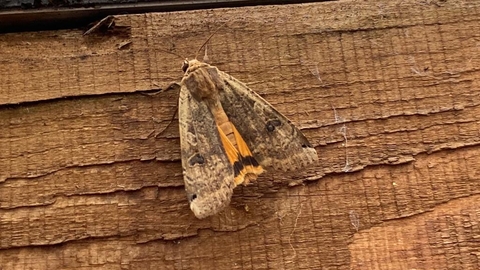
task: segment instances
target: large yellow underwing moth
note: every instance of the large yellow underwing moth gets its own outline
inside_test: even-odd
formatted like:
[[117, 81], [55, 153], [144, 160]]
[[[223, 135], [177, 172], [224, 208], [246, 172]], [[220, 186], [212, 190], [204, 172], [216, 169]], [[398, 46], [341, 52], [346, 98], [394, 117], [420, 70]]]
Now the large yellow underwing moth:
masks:
[[180, 83], [179, 112], [179, 119], [182, 163], [185, 186], [191, 209], [197, 218], [204, 218], [217, 213], [226, 207], [230, 202], [233, 190], [239, 184], [245, 185], [254, 180], [267, 168], [284, 171], [297, 169], [308, 165], [318, 160], [316, 151], [299, 129], [261, 97], [240, 81], [215, 67], [195, 59], [185, 61], [183, 67], [184, 75]]

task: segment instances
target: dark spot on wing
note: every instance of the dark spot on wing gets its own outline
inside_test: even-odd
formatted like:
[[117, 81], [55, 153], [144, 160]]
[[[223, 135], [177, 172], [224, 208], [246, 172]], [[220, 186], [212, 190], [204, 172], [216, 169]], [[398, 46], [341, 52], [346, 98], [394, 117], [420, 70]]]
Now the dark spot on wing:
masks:
[[266, 124], [266, 128], [268, 132], [273, 132], [276, 128], [277, 127], [282, 125], [280, 124], [282, 124], [280, 120], [276, 119], [272, 120], [269, 120]]
[[188, 160], [190, 166], [193, 166], [197, 164], [202, 165], [205, 163], [204, 157], [201, 154], [197, 153]]
[[193, 195], [188, 195], [188, 200], [190, 203], [197, 198], [197, 195], [195, 194], [191, 194]]
[[303, 143], [302, 146], [302, 148], [313, 148], [313, 147], [310, 143], [306, 142], [308, 143]]

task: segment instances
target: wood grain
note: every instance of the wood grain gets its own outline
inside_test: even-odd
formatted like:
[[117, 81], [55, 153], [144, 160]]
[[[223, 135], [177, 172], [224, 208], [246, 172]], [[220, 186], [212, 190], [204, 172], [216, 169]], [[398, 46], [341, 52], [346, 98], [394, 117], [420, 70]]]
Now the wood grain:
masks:
[[[116, 16], [116, 24], [126, 31], [83, 36], [79, 29], [4, 34], [0, 36], [0, 269], [403, 269], [480, 269], [480, 211], [479, 137], [480, 124], [480, 61], [479, 44], [480, 3], [473, 1], [349, 1]], [[320, 160], [316, 166], [288, 174], [268, 171], [254, 184], [236, 189], [231, 206], [223, 213], [205, 220], [197, 220], [189, 209], [183, 188], [177, 120], [173, 120], [179, 92], [171, 89], [152, 96], [150, 90], [162, 89], [182, 77], [180, 56], [193, 58], [204, 41], [225, 22], [207, 45], [207, 55], [210, 63], [244, 82], [297, 124], [316, 147]]]

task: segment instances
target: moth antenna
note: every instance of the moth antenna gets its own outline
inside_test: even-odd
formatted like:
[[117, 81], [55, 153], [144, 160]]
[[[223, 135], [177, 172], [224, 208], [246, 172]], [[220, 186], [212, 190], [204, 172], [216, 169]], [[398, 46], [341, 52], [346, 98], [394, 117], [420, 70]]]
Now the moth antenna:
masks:
[[195, 58], [196, 60], [199, 53], [206, 45], [213, 36], [222, 28], [226, 25], [228, 21], [224, 23], [215, 30], [202, 45], [198, 50], [195, 56]]

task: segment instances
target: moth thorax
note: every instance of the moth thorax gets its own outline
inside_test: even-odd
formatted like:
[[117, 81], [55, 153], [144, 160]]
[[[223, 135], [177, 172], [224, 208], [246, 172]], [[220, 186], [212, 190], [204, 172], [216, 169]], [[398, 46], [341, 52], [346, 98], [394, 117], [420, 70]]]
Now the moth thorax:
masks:
[[215, 82], [205, 69], [198, 69], [193, 72], [189, 75], [194, 83], [195, 87], [190, 87], [188, 88], [192, 95], [198, 100], [202, 100], [208, 102], [216, 102], [218, 99], [219, 89]]

